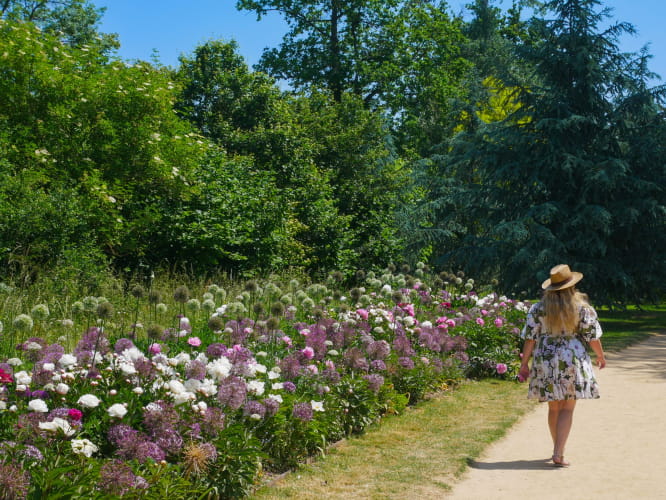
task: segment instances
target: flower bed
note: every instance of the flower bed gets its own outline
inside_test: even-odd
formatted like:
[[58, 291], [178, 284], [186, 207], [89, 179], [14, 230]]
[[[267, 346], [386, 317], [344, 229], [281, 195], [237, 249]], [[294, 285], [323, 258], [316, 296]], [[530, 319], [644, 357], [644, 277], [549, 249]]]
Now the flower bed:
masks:
[[[301, 289], [293, 280], [282, 289], [276, 284], [251, 282], [231, 301], [226, 291], [212, 284], [200, 299], [191, 298], [187, 287], [176, 288], [170, 307], [134, 289], [137, 307], [133, 313], [135, 321], [124, 335], [114, 334], [113, 307], [104, 298], [89, 297], [71, 306], [76, 318], [69, 326], [91, 325], [69, 350], [61, 342], [30, 335], [35, 322], [46, 322], [49, 314], [47, 305], [15, 317], [4, 339], [22, 334], [15, 351], [0, 359], [0, 498], [93, 497], [119, 496], [155, 498], [238, 497], [246, 495], [264, 471], [282, 472], [348, 434], [360, 432], [387, 413], [398, 413], [427, 394], [468, 376], [514, 377], [516, 370], [518, 331], [526, 305], [491, 293], [475, 294], [473, 281], [454, 277], [432, 289], [424, 277], [410, 278], [389, 273], [376, 277], [370, 273], [362, 285], [345, 292], [335, 289], [335, 280]], [[176, 321], [170, 329], [157, 324], [166, 318]], [[137, 323], [143, 317], [151, 324], [145, 329]]]

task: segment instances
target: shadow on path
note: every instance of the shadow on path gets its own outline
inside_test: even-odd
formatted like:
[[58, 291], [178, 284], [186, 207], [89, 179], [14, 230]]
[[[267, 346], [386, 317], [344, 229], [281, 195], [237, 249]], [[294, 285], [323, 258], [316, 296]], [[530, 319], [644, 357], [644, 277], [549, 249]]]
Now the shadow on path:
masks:
[[497, 462], [485, 462], [468, 459], [467, 463], [470, 468], [482, 470], [546, 470], [551, 469], [556, 470], [561, 468], [554, 466], [549, 458], [548, 459], [536, 460], [520, 460]]

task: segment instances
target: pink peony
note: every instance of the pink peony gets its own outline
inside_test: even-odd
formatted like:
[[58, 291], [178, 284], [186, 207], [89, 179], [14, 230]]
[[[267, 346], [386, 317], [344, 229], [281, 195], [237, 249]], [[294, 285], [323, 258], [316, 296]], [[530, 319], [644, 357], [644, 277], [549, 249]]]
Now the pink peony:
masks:
[[367, 320], [369, 315], [368, 311], [365, 309], [359, 308], [361, 309], [357, 309], [356, 312], [362, 319]]
[[307, 360], [308, 359], [312, 359], [314, 356], [314, 350], [311, 348], [313, 347], [305, 347], [305, 348], [301, 350], [301, 352]]
[[507, 365], [503, 363], [498, 363], [496, 366], [496, 370], [499, 375], [503, 374], [507, 372]]
[[81, 420], [81, 419], [83, 415], [81, 411], [77, 409], [69, 409], [68, 411], [68, 415], [72, 420], [77, 421]]
[[192, 337], [188, 338], [187, 342], [190, 346], [197, 347], [201, 345], [202, 341], [197, 337]]
[[482, 326], [485, 325], [485, 321], [480, 317], [476, 318], [476, 320], [477, 324]]
[[503, 325], [503, 320], [500, 318], [496, 318], [494, 321], [494, 323], [497, 328], [501, 328]]
[[157, 354], [161, 353], [161, 345], [158, 343], [152, 343], [149, 347], [148, 349], [149, 353], [154, 354], [154, 355]]

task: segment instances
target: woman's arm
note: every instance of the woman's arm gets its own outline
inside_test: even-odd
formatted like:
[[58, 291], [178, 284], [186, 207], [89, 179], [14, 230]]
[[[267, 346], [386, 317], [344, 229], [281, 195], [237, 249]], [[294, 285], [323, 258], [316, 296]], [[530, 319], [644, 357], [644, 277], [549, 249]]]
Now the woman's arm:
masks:
[[519, 380], [524, 381], [528, 379], [530, 370], [529, 367], [529, 361], [531, 357], [536, 341], [531, 339], [525, 341], [522, 352], [522, 359], [520, 368], [519, 373]]
[[600, 339], [593, 339], [589, 341], [589, 344], [596, 356], [597, 365], [598, 365], [600, 369], [604, 368], [606, 364], [605, 357]]

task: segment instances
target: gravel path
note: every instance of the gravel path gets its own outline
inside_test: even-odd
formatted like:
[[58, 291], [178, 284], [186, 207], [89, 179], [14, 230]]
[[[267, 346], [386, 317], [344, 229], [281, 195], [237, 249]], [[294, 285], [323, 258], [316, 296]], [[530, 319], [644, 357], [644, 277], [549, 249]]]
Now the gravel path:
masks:
[[504, 438], [490, 446], [478, 460], [470, 464], [469, 470], [446, 498], [463, 500], [536, 498], [543, 500], [564, 498], [568, 500], [589, 499], [666, 499], [666, 335], [656, 335], [648, 340], [617, 353], [607, 354], [607, 368], [597, 372], [601, 393], [601, 399], [578, 401], [565, 456], [572, 465], [568, 468], [553, 467], [549, 460], [552, 450], [552, 443], [547, 427], [547, 404], [541, 404], [512, 428]]

